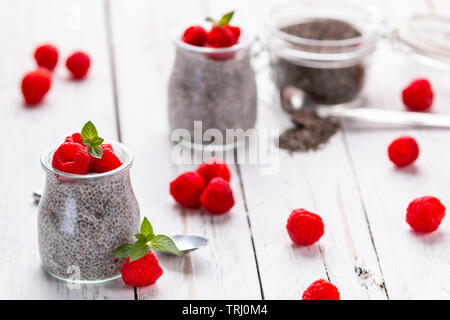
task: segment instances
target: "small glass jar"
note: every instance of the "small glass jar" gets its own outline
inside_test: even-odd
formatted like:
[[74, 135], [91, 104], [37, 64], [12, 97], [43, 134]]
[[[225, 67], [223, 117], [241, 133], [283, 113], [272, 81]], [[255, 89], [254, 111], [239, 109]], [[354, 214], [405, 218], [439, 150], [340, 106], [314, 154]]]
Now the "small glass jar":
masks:
[[[168, 108], [170, 128], [173, 134], [175, 130], [184, 129], [188, 137], [180, 143], [199, 149], [208, 144], [222, 148], [234, 147], [235, 142], [226, 141], [226, 129], [241, 129], [246, 130], [254, 127], [257, 113], [257, 93], [255, 75], [251, 62], [251, 49], [252, 39], [243, 33], [239, 42], [231, 47], [221, 48], [198, 47], [185, 43], [181, 40], [181, 31], [174, 33], [173, 38], [176, 48], [176, 55], [168, 87]], [[212, 135], [215, 139], [205, 139], [204, 136]], [[222, 135], [222, 139], [217, 139], [217, 135]]]
[[285, 98], [295, 89], [299, 89], [315, 103], [324, 105], [351, 104], [360, 94], [364, 86], [369, 58], [375, 49], [379, 34], [379, 21], [380, 17], [377, 12], [351, 2], [345, 1], [316, 0], [311, 1], [303, 1], [289, 2], [277, 7], [272, 11], [269, 22], [270, 36], [268, 45], [271, 56], [273, 75], [282, 106], [286, 111], [293, 112], [290, 100]]
[[53, 147], [44, 152], [41, 158], [41, 163], [46, 173], [45, 185], [38, 209], [38, 233], [39, 249], [43, 267], [50, 274], [60, 279], [76, 282], [97, 282], [110, 280], [120, 276], [120, 267], [124, 261], [114, 256], [111, 251], [125, 243], [132, 242], [139, 229], [140, 213], [130, 180], [129, 171], [133, 162], [130, 152], [121, 143], [113, 142], [114, 151], [123, 163], [120, 167], [106, 173], [78, 175], [61, 172], [53, 168], [51, 164], [54, 152], [57, 147]]

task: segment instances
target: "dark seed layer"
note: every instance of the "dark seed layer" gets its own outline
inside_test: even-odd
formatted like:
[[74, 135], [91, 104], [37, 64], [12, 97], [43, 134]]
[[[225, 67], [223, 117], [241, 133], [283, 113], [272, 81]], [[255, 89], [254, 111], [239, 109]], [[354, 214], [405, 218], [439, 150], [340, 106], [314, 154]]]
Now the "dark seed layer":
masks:
[[[308, 63], [303, 63], [282, 58], [277, 58], [274, 64], [277, 85], [281, 92], [287, 87], [291, 86], [301, 89], [311, 98], [316, 102], [320, 104], [337, 104], [349, 102], [356, 98], [363, 86], [365, 75], [365, 67], [362, 61], [356, 61], [347, 65], [328, 65], [311, 67]], [[321, 19], [317, 18], [309, 21], [285, 27], [281, 30], [291, 35], [309, 39], [320, 40], [342, 40], [356, 37], [362, 34], [352, 25], [343, 21], [332, 19]], [[319, 53], [332, 53], [348, 51], [349, 47], [294, 45], [301, 51], [305, 51]], [[284, 108], [288, 110], [289, 106], [283, 105]]]
[[295, 127], [286, 130], [279, 138], [279, 147], [291, 151], [299, 151], [303, 152], [312, 150], [316, 150], [324, 144], [336, 133], [339, 128], [338, 124], [332, 121], [320, 118], [315, 112], [302, 110], [292, 114], [292, 119], [294, 123]]

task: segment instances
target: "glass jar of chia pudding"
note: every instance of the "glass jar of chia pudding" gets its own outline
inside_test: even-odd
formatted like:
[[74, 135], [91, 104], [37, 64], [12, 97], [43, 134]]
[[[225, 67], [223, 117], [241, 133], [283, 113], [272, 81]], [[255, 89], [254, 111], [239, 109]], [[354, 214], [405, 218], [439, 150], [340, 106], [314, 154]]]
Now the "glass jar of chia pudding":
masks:
[[80, 175], [66, 173], [56, 170], [51, 165], [54, 152], [58, 146], [53, 147], [44, 152], [41, 158], [41, 163], [46, 173], [45, 185], [38, 209], [38, 233], [39, 249], [43, 267], [50, 274], [60, 279], [76, 282], [97, 282], [111, 280], [120, 276], [120, 268], [124, 260], [115, 257], [111, 252], [124, 243], [134, 242], [134, 235], [139, 231], [140, 213], [130, 180], [129, 171], [133, 162], [132, 156], [126, 147], [119, 143], [113, 141], [112, 146], [123, 164], [114, 170], [104, 173]]
[[369, 59], [374, 51], [379, 37], [380, 17], [377, 11], [365, 6], [348, 1], [319, 0], [309, 1], [305, 0], [286, 3], [275, 8], [270, 15], [269, 27], [270, 33], [268, 45], [271, 57], [273, 76], [282, 107], [289, 112], [294, 112], [290, 98], [294, 90], [301, 90], [304, 95], [316, 104], [325, 105], [354, 105], [363, 90], [368, 69]]
[[174, 32], [173, 38], [176, 48], [176, 55], [168, 87], [168, 105], [169, 121], [173, 141], [175, 136], [180, 137], [183, 133], [175, 130], [184, 129], [184, 135], [181, 144], [195, 149], [202, 148], [207, 145], [221, 149], [234, 148], [239, 141], [227, 141], [226, 136], [227, 129], [241, 129], [246, 130], [254, 127], [257, 113], [257, 93], [255, 75], [251, 61], [251, 47], [253, 40], [249, 35], [242, 34], [238, 43], [230, 47], [223, 48], [200, 47], [187, 44], [181, 40], [182, 31]]

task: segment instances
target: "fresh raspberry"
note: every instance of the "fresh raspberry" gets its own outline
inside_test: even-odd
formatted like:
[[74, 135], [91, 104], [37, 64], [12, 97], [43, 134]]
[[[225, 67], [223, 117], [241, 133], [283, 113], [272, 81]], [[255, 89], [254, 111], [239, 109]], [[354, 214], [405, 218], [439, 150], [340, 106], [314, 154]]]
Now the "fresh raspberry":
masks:
[[390, 160], [399, 167], [407, 166], [411, 164], [418, 158], [419, 154], [419, 147], [417, 143], [414, 138], [408, 136], [404, 136], [396, 139], [389, 145], [388, 150], [388, 155]]
[[102, 173], [111, 171], [121, 166], [122, 162], [117, 156], [114, 152], [112, 145], [108, 144], [103, 144], [101, 145], [103, 152], [102, 159], [96, 159], [98, 158], [91, 157], [89, 172], [94, 173]]
[[236, 38], [234, 34], [233, 35], [233, 31], [225, 26], [213, 26], [209, 33], [207, 37], [208, 45], [214, 48], [222, 48], [229, 47], [235, 44], [236, 42]]
[[207, 33], [205, 29], [201, 26], [192, 26], [188, 28], [187, 28], [184, 33], [182, 37], [182, 41], [189, 44], [196, 46], [203, 46], [206, 44], [207, 38]]
[[304, 292], [302, 296], [302, 300], [340, 300], [340, 294], [337, 287], [331, 283], [323, 279], [319, 279], [311, 284]]
[[37, 63], [40, 67], [44, 67], [50, 70], [53, 70], [57, 64], [59, 55], [58, 52], [57, 48], [52, 45], [48, 44], [47, 44], [37, 47], [34, 53], [34, 57]]
[[240, 28], [236, 26], [228, 25], [226, 25], [226, 29], [227, 28], [232, 31], [233, 35], [234, 35], [236, 40], [234, 41], [237, 42], [240, 36], [241, 32]]
[[218, 177], [211, 180], [208, 185], [203, 192], [201, 196], [200, 201], [203, 207], [208, 211], [214, 214], [222, 214], [228, 211], [233, 207], [235, 203], [232, 190], [228, 182], [222, 178]]
[[39, 68], [34, 71], [27, 73], [23, 78], [21, 84], [21, 88], [25, 101], [29, 105], [35, 105], [42, 101], [44, 97], [49, 90], [51, 86], [52, 79], [51, 78], [51, 74], [47, 69], [43, 68]]
[[432, 107], [433, 99], [433, 91], [430, 82], [426, 79], [416, 79], [407, 86], [402, 92], [402, 98], [404, 103], [407, 108], [413, 111], [425, 111]]
[[121, 268], [122, 279], [127, 285], [135, 287], [141, 287], [148, 286], [154, 284], [157, 280], [164, 273], [155, 255], [150, 251], [149, 253], [141, 258], [130, 263], [128, 257], [124, 263]]
[[439, 226], [445, 215], [445, 208], [442, 204], [437, 198], [430, 196], [426, 196], [415, 199], [411, 202], [407, 208], [406, 221], [415, 231], [423, 233], [427, 233], [435, 231]]
[[89, 56], [85, 53], [81, 51], [77, 51], [68, 57], [66, 61], [66, 65], [68, 69], [71, 73], [74, 78], [79, 79], [84, 78], [86, 75], [89, 69], [90, 65], [90, 60]]
[[84, 146], [83, 142], [81, 138], [81, 134], [79, 133], [74, 133], [70, 136], [66, 137], [65, 142], [72, 142], [80, 144]]
[[53, 168], [63, 172], [75, 174], [87, 174], [89, 170], [90, 156], [84, 147], [79, 144], [71, 142], [66, 142], [61, 145], [58, 148], [53, 154], [52, 165]]
[[310, 212], [304, 209], [296, 209], [291, 212], [287, 222], [286, 228], [290, 237], [294, 243], [301, 246], [310, 245], [316, 242], [321, 238], [324, 233], [324, 225], [322, 220], [320, 216], [316, 214]]
[[230, 180], [230, 171], [228, 167], [225, 162], [221, 159], [217, 158], [213, 158], [206, 161], [198, 167], [197, 171], [204, 179], [207, 185], [212, 179], [216, 177], [220, 177], [229, 182]]
[[187, 172], [182, 174], [170, 183], [170, 193], [177, 202], [181, 205], [188, 208], [200, 208], [200, 197], [205, 187], [205, 182], [201, 175], [196, 172], [191, 172]]

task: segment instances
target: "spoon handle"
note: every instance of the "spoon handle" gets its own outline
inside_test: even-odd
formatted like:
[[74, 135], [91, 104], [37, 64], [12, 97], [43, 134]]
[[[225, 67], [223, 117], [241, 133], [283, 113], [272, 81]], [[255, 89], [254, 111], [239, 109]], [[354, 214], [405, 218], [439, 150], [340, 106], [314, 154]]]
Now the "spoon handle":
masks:
[[356, 121], [360, 121], [373, 123], [394, 125], [407, 126], [429, 127], [446, 128], [450, 128], [450, 116], [437, 114], [391, 110], [383, 109], [361, 108], [324, 107], [320, 107], [317, 111], [320, 117], [331, 118], [348, 119]]

